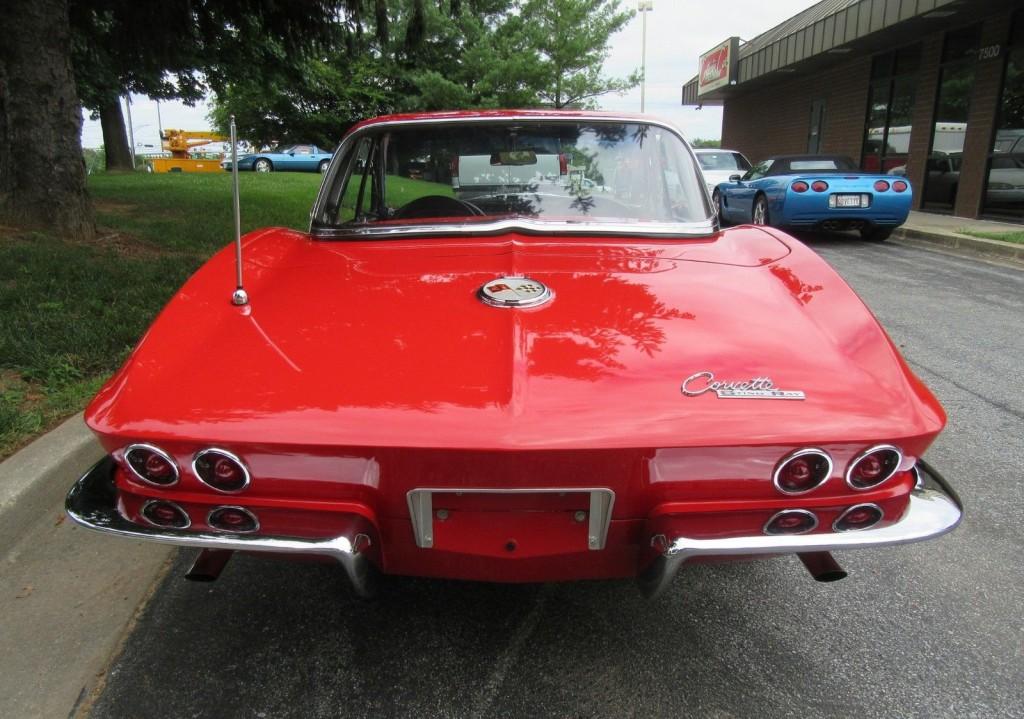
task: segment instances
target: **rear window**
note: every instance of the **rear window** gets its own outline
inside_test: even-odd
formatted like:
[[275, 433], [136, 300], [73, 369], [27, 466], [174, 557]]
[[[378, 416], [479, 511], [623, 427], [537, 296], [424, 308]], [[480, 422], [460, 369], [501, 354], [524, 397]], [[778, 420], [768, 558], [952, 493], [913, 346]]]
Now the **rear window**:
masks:
[[794, 171], [821, 170], [842, 170], [846, 169], [840, 161], [831, 160], [803, 160], [790, 162], [790, 169]]
[[701, 152], [696, 155], [699, 163], [704, 171], [730, 171], [734, 170], [743, 171], [750, 169], [750, 166], [743, 156], [736, 153], [720, 152], [722, 153], [707, 153]]
[[346, 142], [340, 169], [325, 181], [313, 227], [337, 229], [384, 230], [415, 225], [479, 225], [517, 218], [556, 223], [563, 227], [571, 223], [603, 224], [684, 223], [707, 221], [711, 215], [692, 156], [679, 136], [666, 128], [642, 123], [512, 120], [463, 123], [427, 123], [373, 127]]

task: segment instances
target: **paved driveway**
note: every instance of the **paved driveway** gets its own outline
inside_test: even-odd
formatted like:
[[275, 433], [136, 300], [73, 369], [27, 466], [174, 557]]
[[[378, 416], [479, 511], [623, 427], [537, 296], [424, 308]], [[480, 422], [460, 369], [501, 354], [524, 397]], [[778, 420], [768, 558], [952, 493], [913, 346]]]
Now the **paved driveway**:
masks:
[[391, 581], [383, 598], [370, 604], [346, 597], [339, 574], [329, 567], [236, 557], [215, 585], [190, 584], [181, 579], [187, 557], [165, 582], [140, 620], [92, 713], [96, 717], [715, 717], [1024, 717], [1024, 630], [1022, 626], [1024, 480], [1024, 273], [904, 246], [824, 237], [806, 237], [873, 308], [918, 375], [936, 392], [950, 414], [950, 425], [928, 456], [960, 492], [968, 509], [965, 523], [956, 533], [933, 543], [838, 556], [852, 577], [836, 584], [816, 584], [792, 556], [745, 564], [685, 568], [668, 595], [656, 601], [641, 600], [630, 581], [538, 586], [497, 586], [403, 579]]

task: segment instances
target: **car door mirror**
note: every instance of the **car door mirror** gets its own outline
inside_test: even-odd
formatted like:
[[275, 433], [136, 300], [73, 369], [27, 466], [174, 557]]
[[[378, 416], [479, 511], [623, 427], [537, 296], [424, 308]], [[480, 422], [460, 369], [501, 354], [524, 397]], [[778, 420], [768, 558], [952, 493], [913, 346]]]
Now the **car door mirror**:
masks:
[[288, 156], [294, 157], [296, 153], [293, 151], [288, 153], [290, 155]]
[[742, 176], [738, 174], [734, 174], [729, 177], [729, 181], [734, 183], [738, 183], [742, 180]]

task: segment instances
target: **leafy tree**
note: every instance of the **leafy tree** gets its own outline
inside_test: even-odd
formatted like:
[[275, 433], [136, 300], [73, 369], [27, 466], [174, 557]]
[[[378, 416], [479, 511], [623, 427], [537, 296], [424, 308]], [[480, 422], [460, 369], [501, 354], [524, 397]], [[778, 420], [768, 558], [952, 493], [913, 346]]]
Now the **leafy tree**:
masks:
[[620, 0], [526, 0], [519, 6], [519, 13], [501, 30], [525, 61], [521, 67], [526, 81], [533, 87], [539, 99], [557, 108], [592, 104], [596, 97], [613, 92], [622, 93], [640, 83], [640, 76], [636, 71], [626, 78], [606, 78], [600, 72], [607, 57], [609, 38], [624, 27], [634, 14], [633, 10], [622, 10]]
[[160, 99], [176, 98], [192, 103], [236, 73], [274, 66], [281, 55], [304, 59], [312, 49], [332, 44], [339, 27], [335, 20], [342, 8], [359, 0], [309, 0], [282, 3], [275, 0], [162, 0], [158, 3], [141, 3], [136, 0], [70, 0], [70, 17], [74, 34], [73, 61], [81, 102], [101, 121], [108, 169], [131, 169], [131, 162], [120, 97], [130, 91]]
[[217, 91], [211, 120], [223, 130], [231, 114], [236, 115], [242, 135], [259, 143], [302, 140], [328, 145], [354, 122], [382, 112], [507, 107], [591, 105], [600, 94], [628, 89], [639, 81], [635, 73], [624, 79], [609, 79], [600, 74], [609, 40], [633, 15], [621, 10], [617, 0], [366, 0], [350, 4], [343, 20], [343, 40], [319, 58], [299, 61], [280, 53], [275, 63], [260, 65], [260, 73], [227, 78]]
[[278, 142], [311, 142], [325, 148], [333, 147], [342, 133], [360, 119], [393, 109], [393, 95], [387, 81], [377, 73], [377, 64], [370, 59], [350, 62], [342, 56], [334, 55], [324, 60], [305, 58], [297, 62], [285, 62], [260, 74], [241, 78], [223, 87], [217, 95], [209, 119], [219, 131], [227, 133], [231, 115], [235, 114], [239, 135], [259, 146], [266, 146]]

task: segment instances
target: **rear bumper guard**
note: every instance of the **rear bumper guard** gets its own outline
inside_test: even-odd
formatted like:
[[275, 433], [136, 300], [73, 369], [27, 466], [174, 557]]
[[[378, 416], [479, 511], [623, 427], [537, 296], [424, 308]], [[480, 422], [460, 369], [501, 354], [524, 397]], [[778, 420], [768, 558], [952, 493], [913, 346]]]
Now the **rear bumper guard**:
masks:
[[343, 567], [356, 594], [363, 597], [373, 596], [376, 571], [364, 553], [371, 543], [368, 535], [359, 533], [351, 537], [345, 536], [322, 539], [186, 531], [169, 528], [148, 527], [128, 521], [118, 512], [113, 472], [115, 463], [109, 456], [101, 460], [76, 482], [66, 498], [65, 507], [68, 516], [79, 525], [92, 530], [134, 539], [201, 549], [317, 555], [332, 557]]
[[907, 510], [899, 521], [880, 528], [846, 532], [831, 532], [801, 535], [775, 536], [763, 535], [710, 539], [695, 539], [686, 537], [666, 538], [663, 534], [652, 537], [652, 544], [660, 553], [638, 579], [641, 590], [648, 597], [658, 596], [667, 588], [684, 562], [698, 556], [739, 556], [763, 554], [808, 553], [897, 545], [936, 538], [954, 529], [962, 519], [962, 503], [940, 474], [920, 459], [914, 469], [918, 481], [911, 493]]

